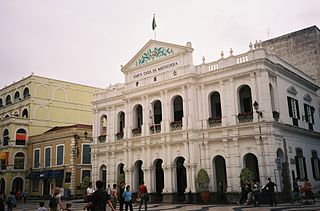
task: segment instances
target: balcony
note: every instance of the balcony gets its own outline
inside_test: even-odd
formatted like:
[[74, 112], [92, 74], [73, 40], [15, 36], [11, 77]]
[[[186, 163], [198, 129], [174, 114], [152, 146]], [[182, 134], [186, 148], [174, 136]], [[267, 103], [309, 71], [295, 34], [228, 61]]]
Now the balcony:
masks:
[[98, 139], [99, 143], [105, 143], [106, 141], [106, 134], [104, 134], [99, 136], [98, 135]]
[[117, 140], [122, 140], [124, 135], [123, 132], [118, 132], [116, 135]]
[[161, 131], [161, 125], [159, 124], [155, 124], [150, 126], [150, 130], [151, 134], [154, 134], [162, 132]]
[[239, 113], [237, 117], [238, 117], [239, 124], [240, 123], [252, 122], [253, 120], [253, 112], [241, 112], [243, 113]]
[[141, 136], [141, 128], [136, 128], [132, 129], [132, 132], [133, 136]]
[[208, 118], [208, 123], [209, 127], [212, 127], [221, 126], [221, 122], [222, 122], [221, 116], [216, 116], [218, 117], [212, 117]]
[[179, 121], [175, 121], [170, 123], [171, 131], [181, 130], [182, 128], [182, 121], [181, 120]]

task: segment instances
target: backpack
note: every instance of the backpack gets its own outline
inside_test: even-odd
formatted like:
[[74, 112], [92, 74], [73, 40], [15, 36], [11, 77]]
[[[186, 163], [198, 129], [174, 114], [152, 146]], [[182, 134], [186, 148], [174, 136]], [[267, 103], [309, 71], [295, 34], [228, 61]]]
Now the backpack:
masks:
[[51, 196], [49, 203], [49, 207], [52, 208], [58, 207], [57, 206], [57, 200], [55, 196]]

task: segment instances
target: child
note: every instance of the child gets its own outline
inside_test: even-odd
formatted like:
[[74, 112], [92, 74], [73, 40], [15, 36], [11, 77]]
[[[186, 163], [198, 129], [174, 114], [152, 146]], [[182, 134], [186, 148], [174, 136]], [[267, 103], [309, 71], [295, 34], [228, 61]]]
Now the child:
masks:
[[66, 206], [65, 210], [70, 211], [71, 211], [72, 204], [71, 203], [67, 203]]
[[39, 204], [39, 208], [36, 210], [41, 211], [47, 211], [47, 208], [44, 207], [44, 202], [40, 202]]

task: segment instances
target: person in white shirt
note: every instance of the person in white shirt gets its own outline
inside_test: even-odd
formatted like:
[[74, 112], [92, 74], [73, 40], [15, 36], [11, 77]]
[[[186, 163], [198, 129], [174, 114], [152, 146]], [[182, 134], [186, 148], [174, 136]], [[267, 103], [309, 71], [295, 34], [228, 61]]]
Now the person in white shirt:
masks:
[[[92, 188], [92, 183], [91, 181], [88, 185], [86, 192], [86, 197], [85, 201], [88, 202], [92, 201], [91, 200], [92, 195], [95, 191], [93, 187]], [[86, 210], [91, 211], [91, 208], [89, 207], [86, 208], [88, 209]]]

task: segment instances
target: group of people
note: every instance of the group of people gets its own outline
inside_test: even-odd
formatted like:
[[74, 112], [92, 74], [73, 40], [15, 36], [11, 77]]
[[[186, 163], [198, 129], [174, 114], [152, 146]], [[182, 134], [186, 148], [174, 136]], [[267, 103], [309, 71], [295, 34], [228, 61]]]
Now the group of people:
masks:
[[240, 182], [241, 190], [240, 197], [240, 201], [237, 203], [240, 204], [248, 205], [252, 204], [255, 206], [260, 206], [261, 200], [260, 201], [261, 192], [265, 192], [266, 193], [268, 198], [269, 198], [270, 206], [272, 206], [276, 205], [275, 194], [275, 189], [277, 185], [272, 181], [270, 177], [266, 179], [269, 181], [262, 187], [260, 185], [258, 181], [249, 181], [245, 182], [241, 180]]
[[299, 185], [299, 178], [296, 178], [293, 182], [293, 191], [292, 202], [290, 203], [293, 203], [297, 201], [299, 203], [308, 203], [308, 200], [311, 199], [313, 200], [313, 203], [315, 203], [314, 193], [313, 195], [311, 184], [308, 179], [305, 179], [303, 185], [304, 186]]
[[22, 193], [18, 190], [16, 191], [11, 191], [7, 198], [1, 191], [0, 194], [0, 210], [4, 210], [6, 204], [7, 206], [7, 210], [10, 211], [16, 206], [17, 202], [23, 199], [23, 202], [26, 203], [26, 201], [28, 194], [26, 190], [23, 192]]
[[[125, 186], [124, 182], [120, 183], [119, 188], [115, 183], [111, 188], [109, 184], [106, 190], [104, 190], [104, 186], [102, 181], [98, 180], [96, 183], [96, 190], [94, 190], [90, 182], [86, 192], [86, 199], [88, 203], [85, 205], [84, 209], [87, 209], [89, 211], [105, 211], [107, 204], [111, 209], [111, 210], [115, 211], [119, 202], [119, 210], [121, 211], [125, 209], [127, 211], [130, 209], [130, 211], [133, 211], [133, 196], [130, 185]], [[149, 199], [147, 188], [143, 181], [138, 190], [138, 199], [136, 200], [140, 202], [139, 211], [144, 203], [145, 210], [147, 210], [147, 203]]]

